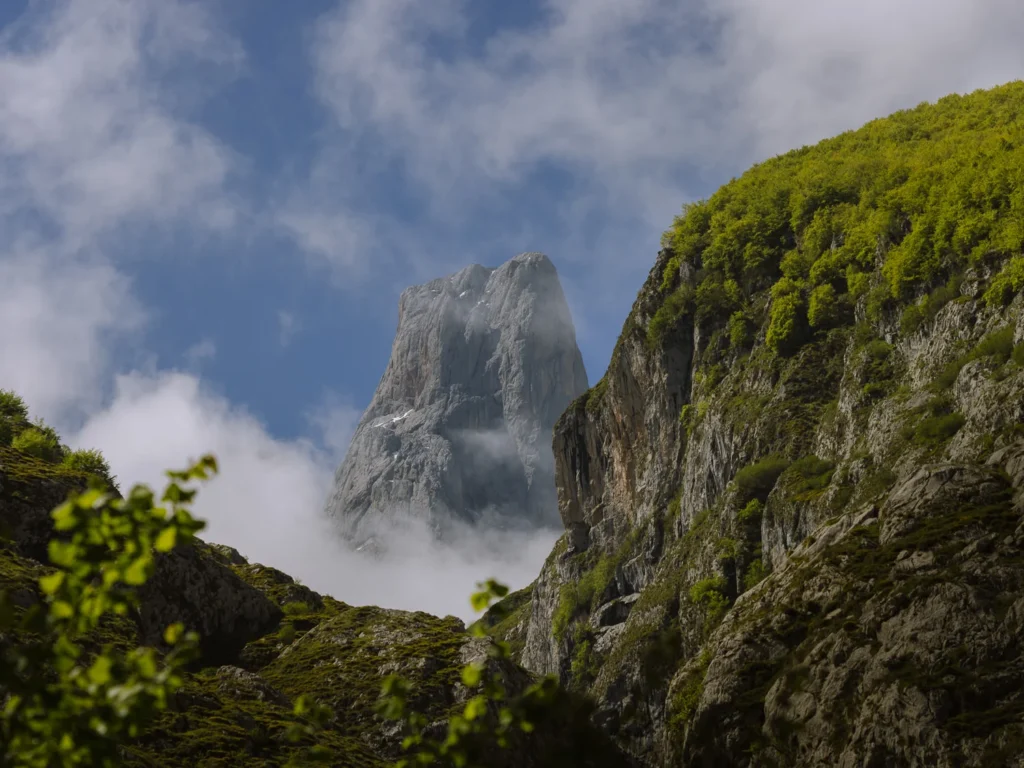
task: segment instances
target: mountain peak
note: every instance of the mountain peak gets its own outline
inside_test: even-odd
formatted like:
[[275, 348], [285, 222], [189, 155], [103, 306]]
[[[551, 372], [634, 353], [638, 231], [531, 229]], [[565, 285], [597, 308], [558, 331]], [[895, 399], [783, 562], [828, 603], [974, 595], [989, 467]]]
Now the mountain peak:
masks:
[[474, 264], [455, 273], [403, 291], [399, 304], [399, 322], [388, 366], [338, 471], [326, 508], [347, 538], [357, 542], [380, 536], [380, 530], [413, 519], [423, 521], [440, 537], [456, 522], [504, 527], [558, 525], [550, 436], [557, 417], [588, 385], [569, 310], [553, 262], [541, 253], [522, 253], [493, 269]]

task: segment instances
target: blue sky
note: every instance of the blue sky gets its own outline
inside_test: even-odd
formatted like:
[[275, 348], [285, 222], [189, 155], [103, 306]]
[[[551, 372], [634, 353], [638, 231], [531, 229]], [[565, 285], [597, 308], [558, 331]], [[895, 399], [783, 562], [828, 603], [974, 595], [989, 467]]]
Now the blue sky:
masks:
[[[550, 0], [515, 3], [391, 0], [207, 0], [79, 0], [68, 2], [7, 1], [0, 9], [0, 386], [15, 388], [74, 441], [102, 447], [124, 480], [154, 480], [160, 468], [213, 448], [226, 466], [221, 501], [204, 506], [216, 534], [263, 559], [295, 564], [259, 531], [276, 526], [283, 503], [294, 520], [309, 519], [387, 362], [400, 290], [475, 262], [495, 266], [523, 250], [544, 251], [556, 262], [569, 298], [591, 383], [602, 375], [618, 331], [656, 253], [660, 233], [685, 201], [708, 194], [752, 163], [918, 102], [1017, 79], [1024, 73], [1024, 7], [1010, 0], [922, 0], [808, 3], [803, 0]], [[237, 518], [217, 509], [240, 493], [250, 514]], [[290, 544], [301, 566], [305, 541]]]

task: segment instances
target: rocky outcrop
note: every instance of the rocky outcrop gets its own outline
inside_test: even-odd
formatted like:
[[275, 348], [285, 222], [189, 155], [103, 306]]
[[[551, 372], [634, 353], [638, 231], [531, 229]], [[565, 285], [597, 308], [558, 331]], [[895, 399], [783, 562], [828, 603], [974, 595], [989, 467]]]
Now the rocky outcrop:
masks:
[[[200, 634], [203, 661], [215, 665], [235, 656], [246, 643], [266, 633], [280, 621], [282, 611], [260, 591], [246, 583], [217, 557], [204, 542], [199, 541], [158, 556], [154, 574], [140, 591], [141, 605], [135, 619], [139, 643], [159, 647], [167, 625], [178, 622]], [[10, 546], [27, 562], [48, 564], [47, 544], [54, 534], [51, 509], [66, 500], [70, 494], [84, 490], [88, 479], [78, 473], [34, 459], [9, 448], [2, 448], [0, 455], [0, 519], [5, 525]], [[28, 595], [29, 586], [18, 584], [18, 589]]]
[[554, 266], [544, 255], [533, 253], [518, 256], [494, 270], [474, 265], [454, 275], [406, 290], [400, 298], [398, 328], [387, 368], [339, 469], [326, 508], [346, 537], [361, 546], [391, 526], [409, 518], [422, 520], [441, 538], [452, 523], [488, 524], [502, 527], [558, 524], [549, 436], [551, 428], [568, 403], [588, 387], [570, 314]]

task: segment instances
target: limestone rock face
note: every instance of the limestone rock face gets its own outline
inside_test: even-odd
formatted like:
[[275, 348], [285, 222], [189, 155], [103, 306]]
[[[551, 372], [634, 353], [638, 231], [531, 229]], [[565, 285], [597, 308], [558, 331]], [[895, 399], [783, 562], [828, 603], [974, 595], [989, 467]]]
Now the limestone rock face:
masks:
[[[960, 293], [913, 333], [904, 330], [898, 308], [868, 319], [860, 303], [850, 324], [817, 334], [785, 357], [765, 349], [767, 317], [742, 349], [723, 351], [699, 320], [684, 312], [655, 345], [646, 331], [663, 299], [660, 287], [672, 252], [664, 251], [637, 299], [603, 380], [569, 407], [554, 430], [557, 494], [565, 531], [523, 604], [496, 634], [516, 643], [517, 657], [529, 671], [557, 674], [565, 686], [596, 701], [595, 723], [645, 766], [945, 766], [1024, 765], [1024, 626], [1020, 623], [1024, 601], [1024, 432], [1024, 294], [996, 307], [982, 298], [988, 267], [967, 268]], [[683, 267], [675, 279], [684, 284], [698, 279]]]
[[550, 429], [567, 405], [587, 388], [587, 378], [569, 310], [554, 266], [545, 255], [528, 252], [493, 270], [475, 264], [449, 277], [407, 289], [400, 298], [398, 327], [389, 364], [339, 469], [325, 508], [347, 538], [359, 545], [370, 545], [381, 530], [410, 517], [425, 522], [440, 538], [455, 521], [504, 527], [551, 525], [558, 523]]

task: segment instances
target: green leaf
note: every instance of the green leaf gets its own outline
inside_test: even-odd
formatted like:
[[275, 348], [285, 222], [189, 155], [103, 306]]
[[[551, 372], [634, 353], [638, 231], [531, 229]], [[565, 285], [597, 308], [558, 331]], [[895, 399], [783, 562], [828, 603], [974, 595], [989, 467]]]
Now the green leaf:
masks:
[[53, 618], [58, 619], [66, 619], [72, 617], [74, 614], [74, 609], [72, 605], [65, 601], [56, 601], [50, 605], [50, 613]]
[[152, 556], [147, 553], [135, 559], [124, 572], [123, 576], [125, 584], [133, 586], [138, 586], [144, 584], [149, 577], [153, 561]]
[[75, 514], [77, 507], [73, 502], [67, 502], [55, 508], [51, 513], [51, 517], [55, 520], [55, 529], [59, 531], [69, 530], [77, 526], [77, 520]]
[[52, 595], [58, 591], [63, 583], [66, 575], [65, 571], [57, 571], [40, 578], [39, 581], [40, 587], [45, 595]]
[[470, 699], [466, 705], [463, 714], [464, 718], [468, 721], [472, 721], [486, 714], [487, 702], [485, 698], [481, 696], [477, 696]]
[[463, 684], [469, 687], [476, 687], [480, 682], [483, 670], [482, 664], [472, 663], [463, 667], [461, 675]]
[[173, 526], [168, 526], [158, 535], [154, 544], [154, 548], [159, 552], [168, 552], [175, 547], [177, 540], [177, 529]]
[[486, 609], [491, 601], [491, 597], [489, 593], [485, 591], [477, 592], [472, 594], [470, 599], [472, 608], [476, 612], [480, 612]]
[[106, 655], [100, 655], [95, 660], [89, 670], [88, 675], [90, 681], [97, 686], [101, 686], [109, 682], [112, 678], [111, 672], [112, 668], [112, 661], [110, 657]]
[[184, 626], [180, 623], [175, 623], [170, 625], [165, 629], [164, 636], [165, 642], [169, 645], [173, 645], [177, 644], [184, 632]]
[[73, 542], [65, 542], [56, 539], [49, 541], [48, 552], [50, 560], [54, 565], [64, 568], [69, 568], [74, 565], [78, 552], [78, 548]]

